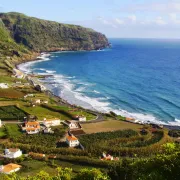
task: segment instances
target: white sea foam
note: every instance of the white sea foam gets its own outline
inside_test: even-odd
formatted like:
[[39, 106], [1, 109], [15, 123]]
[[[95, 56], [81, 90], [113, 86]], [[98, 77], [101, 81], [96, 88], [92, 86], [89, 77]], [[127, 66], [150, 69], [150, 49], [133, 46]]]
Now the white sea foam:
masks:
[[81, 92], [85, 90], [87, 88], [84, 86], [82, 86], [78, 88], [74, 91], [78, 92]]
[[100, 92], [95, 90], [93, 92], [97, 94], [100, 94]]
[[50, 70], [46, 70], [47, 73], [52, 74], [56, 73], [56, 71]]
[[[49, 61], [50, 59], [51, 58], [47, 58], [52, 54], [42, 53], [41, 54], [41, 55], [37, 57], [37, 60], [39, 61], [32, 61], [20, 64], [19, 66], [18, 64], [18, 69], [19, 69], [24, 72], [28, 74], [32, 72], [32, 66], [37, 63], [45, 61]], [[46, 69], [41, 68], [39, 69], [44, 71]]]
[[168, 122], [169, 125], [176, 126], [180, 126], [180, 120], [179, 119], [175, 119], [175, 121]]
[[[109, 98], [109, 97], [104, 98], [98, 97], [100, 98], [92, 98], [87, 96], [82, 93], [86, 87], [88, 90], [88, 86], [93, 86], [96, 84], [84, 82], [80, 82], [79, 80], [75, 79], [76, 77], [74, 76], [70, 77], [72, 76], [67, 77], [59, 74], [55, 74], [56, 72], [57, 71], [47, 70], [42, 68], [38, 69], [44, 71], [44, 73], [37, 73], [40, 74], [49, 74], [53, 72], [54, 76], [50, 81], [55, 83], [47, 85], [53, 92], [54, 88], [59, 91], [57, 95], [58, 95], [69, 102], [69, 103], [78, 105], [88, 109], [96, 110], [104, 113], [112, 111], [119, 115], [125, 116], [126, 117], [130, 117], [142, 122], [146, 122], [149, 121], [153, 123], [171, 125], [176, 126], [180, 126], [180, 121], [179, 119], [175, 119], [174, 121], [166, 123], [158, 119], [154, 116], [150, 114], [146, 114], [129, 112], [125, 110], [115, 108], [112, 108], [110, 102], [108, 102]], [[27, 73], [29, 73], [33, 70], [31, 70], [33, 64], [38, 62], [41, 61], [47, 60], [48, 55], [43, 55], [42, 60], [35, 62], [34, 61], [19, 65], [18, 68], [23, 71]], [[97, 95], [98, 94], [100, 94], [100, 92], [96, 90], [91, 91], [93, 92]], [[77, 84], [82, 85], [77, 89], [75, 89], [75, 84]]]

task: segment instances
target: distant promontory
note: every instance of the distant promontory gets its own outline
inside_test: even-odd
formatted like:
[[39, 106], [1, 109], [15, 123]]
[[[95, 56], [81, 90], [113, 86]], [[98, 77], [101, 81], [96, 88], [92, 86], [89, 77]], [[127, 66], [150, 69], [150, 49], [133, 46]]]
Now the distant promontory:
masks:
[[[105, 35], [102, 34], [91, 29], [75, 25], [64, 24], [52, 21], [49, 21], [27, 16], [20, 13], [12, 12], [10, 13], [0, 13], [0, 33], [5, 33], [5, 37], [9, 38], [10, 41], [11, 37], [13, 41], [19, 45], [23, 46], [29, 51], [39, 52], [46, 51], [52, 51], [75, 50], [73, 51], [82, 50], [96, 50], [104, 48], [109, 45], [108, 41]], [[2, 31], [2, 27], [4, 28]]]

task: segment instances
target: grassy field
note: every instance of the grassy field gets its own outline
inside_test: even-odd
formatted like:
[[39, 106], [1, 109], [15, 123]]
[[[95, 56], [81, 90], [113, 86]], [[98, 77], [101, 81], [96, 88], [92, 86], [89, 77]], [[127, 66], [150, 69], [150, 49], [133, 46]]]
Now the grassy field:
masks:
[[19, 98], [23, 98], [25, 94], [21, 92], [11, 88], [7, 89], [0, 89], [0, 97], [3, 98], [1, 97], [6, 98], [13, 98], [11, 99], [15, 98], [15, 99]]
[[11, 138], [20, 137], [22, 134], [21, 130], [18, 126], [17, 124], [6, 124], [5, 127], [5, 132], [9, 138]]
[[21, 164], [23, 168], [18, 172], [18, 174], [24, 177], [27, 177], [28, 175], [32, 176], [38, 173], [43, 170], [44, 171], [52, 175], [56, 172], [55, 168], [49, 166], [45, 161], [29, 160], [30, 161], [25, 161], [20, 163], [20, 166]]
[[[50, 175], [54, 175], [56, 172], [56, 167], [51, 166], [49, 162], [34, 160], [26, 160], [22, 162], [19, 164], [23, 166], [22, 170], [18, 172], [18, 174], [24, 177], [28, 177], [26, 176], [30, 175], [32, 176], [38, 173], [43, 170], [44, 171], [50, 174]], [[74, 174], [75, 173], [81, 172], [79, 171], [84, 168], [90, 169], [94, 168], [92, 166], [80, 165], [73, 163], [64, 161], [56, 160], [52, 160], [51, 163], [58, 167], [67, 168], [65, 167], [72, 168]]]
[[96, 116], [92, 114], [81, 110], [82, 109], [77, 108], [73, 108], [65, 106], [54, 106], [52, 107], [58, 110], [62, 110], [67, 112], [68, 113], [72, 114], [73, 116], [77, 115], [81, 115], [85, 116], [87, 120], [92, 120], [96, 118]]
[[88, 134], [100, 132], [105, 132], [119, 130], [129, 129], [138, 130], [144, 126], [141, 125], [130, 123], [123, 121], [112, 120], [109, 120], [105, 121], [96, 123], [82, 124], [81, 125], [84, 131]]
[[3, 138], [6, 134], [5, 130], [2, 126], [0, 129], [0, 138]]

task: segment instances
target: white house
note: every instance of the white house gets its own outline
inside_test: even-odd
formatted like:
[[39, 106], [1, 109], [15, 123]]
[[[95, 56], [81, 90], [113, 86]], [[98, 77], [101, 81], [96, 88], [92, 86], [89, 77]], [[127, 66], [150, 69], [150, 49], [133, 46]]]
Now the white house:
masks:
[[53, 129], [46, 127], [48, 128], [46, 128], [42, 131], [46, 134], [53, 134], [55, 132], [51, 130]]
[[86, 121], [86, 117], [84, 116], [78, 116], [78, 120], [82, 122], [85, 121]]
[[22, 151], [19, 149], [9, 148], [11, 149], [5, 149], [4, 155], [5, 153], [4, 157], [7, 158], [17, 158], [21, 156], [22, 156]]
[[36, 99], [35, 102], [36, 104], [40, 104], [41, 102], [41, 100], [40, 99]]
[[78, 123], [77, 122], [69, 121], [68, 120], [64, 122], [67, 126], [68, 125], [70, 129], [76, 129], [80, 128]]
[[8, 84], [6, 83], [0, 83], [0, 88], [5, 89], [9, 88], [8, 87]]
[[48, 104], [48, 102], [49, 101], [45, 100], [41, 103], [46, 104]]
[[36, 134], [40, 132], [40, 125], [38, 121], [28, 121], [27, 124], [26, 122], [24, 127], [22, 127], [22, 129], [24, 132], [25, 130], [27, 134]]
[[2, 122], [0, 118], [0, 127], [2, 127]]
[[61, 124], [61, 120], [59, 119], [54, 118], [56, 119], [48, 119], [44, 118], [43, 124], [47, 127], [54, 126], [59, 126]]
[[76, 147], [80, 145], [80, 143], [78, 139], [73, 135], [69, 135], [69, 133], [66, 137], [66, 142], [69, 146], [70, 147]]
[[0, 173], [8, 174], [12, 174], [11, 173], [19, 171], [22, 166], [21, 166], [17, 164], [10, 163], [10, 164], [5, 165], [1, 165], [0, 168]]
[[28, 94], [23, 97], [25, 98], [30, 97], [34, 97], [34, 94]]

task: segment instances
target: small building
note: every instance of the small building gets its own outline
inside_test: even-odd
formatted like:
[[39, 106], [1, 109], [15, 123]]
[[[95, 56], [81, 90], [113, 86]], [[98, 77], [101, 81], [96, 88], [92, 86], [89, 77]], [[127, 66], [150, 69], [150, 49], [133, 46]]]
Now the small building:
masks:
[[37, 121], [30, 121], [26, 122], [24, 127], [21, 128], [23, 129], [21, 130], [26, 131], [27, 134], [36, 134], [40, 132], [40, 123]]
[[69, 146], [70, 147], [76, 147], [80, 145], [80, 143], [78, 139], [73, 135], [68, 133], [68, 135], [66, 137], [66, 142]]
[[46, 128], [42, 131], [46, 134], [54, 134], [54, 130], [53, 132], [52, 129], [47, 127], [48, 128]]
[[21, 155], [22, 157], [22, 151], [19, 149], [12, 148], [8, 149], [5, 149], [4, 153], [4, 157], [7, 158], [11, 158], [11, 159], [20, 157]]
[[74, 119], [78, 119], [77, 120], [82, 122], [86, 121], [86, 117], [82, 115], [78, 115], [74, 117], [76, 118]]
[[5, 89], [9, 88], [8, 84], [6, 83], [0, 83], [0, 87], [1, 89]]
[[80, 116], [79, 115], [78, 120], [82, 122], [86, 121], [86, 117], [84, 116]]
[[30, 156], [35, 159], [44, 159], [46, 156], [47, 155], [39, 153], [29, 152], [29, 156]]
[[67, 125], [68, 125], [69, 129], [81, 129], [81, 127], [79, 123], [74, 121], [70, 121], [68, 120], [63, 123]]
[[119, 159], [120, 158], [116, 157], [115, 158], [109, 154], [103, 153], [101, 157], [101, 160], [114, 161], [118, 161]]
[[2, 122], [0, 118], [0, 127], [2, 127]]
[[54, 126], [59, 126], [61, 124], [61, 120], [59, 119], [54, 118], [56, 119], [48, 119], [44, 118], [43, 124], [47, 127]]
[[30, 97], [34, 97], [34, 94], [28, 94], [23, 97], [25, 98]]
[[33, 102], [36, 104], [40, 104], [41, 102], [41, 100], [39, 99], [37, 99]]
[[19, 171], [22, 166], [21, 166], [17, 164], [15, 164], [11, 163], [6, 165], [1, 165], [0, 168], [0, 173], [9, 174]]
[[41, 102], [44, 104], [48, 104], [48, 102], [49, 101], [45, 100]]

